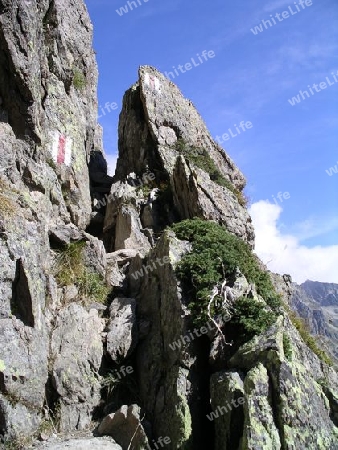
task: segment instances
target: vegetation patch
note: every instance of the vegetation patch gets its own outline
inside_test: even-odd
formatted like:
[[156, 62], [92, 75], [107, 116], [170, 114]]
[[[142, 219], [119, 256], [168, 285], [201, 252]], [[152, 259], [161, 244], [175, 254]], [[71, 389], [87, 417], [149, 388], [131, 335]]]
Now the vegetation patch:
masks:
[[54, 158], [49, 157], [46, 159], [46, 163], [55, 171], [57, 168], [57, 166], [53, 159]]
[[13, 215], [15, 208], [15, 206], [13, 202], [10, 198], [8, 194], [9, 194], [10, 190], [3, 181], [3, 180], [0, 179], [0, 214], [1, 214], [8, 217]]
[[278, 316], [267, 309], [265, 304], [252, 298], [244, 297], [239, 297], [234, 304], [234, 314], [232, 318], [232, 323], [237, 324], [239, 327], [241, 337], [245, 340], [250, 340], [254, 335], [259, 335], [266, 331], [275, 321]]
[[84, 257], [83, 252], [86, 244], [83, 240], [78, 242], [71, 243], [58, 252], [55, 273], [56, 278], [59, 285], [65, 286], [74, 284], [78, 289], [80, 295], [92, 301], [96, 301], [104, 304], [106, 301], [109, 293], [109, 289], [103, 279], [99, 274], [91, 272], [84, 266]]
[[85, 75], [78, 69], [76, 67], [73, 71], [73, 85], [77, 90], [82, 91], [85, 87], [87, 83]]
[[[238, 302], [237, 320], [248, 334], [261, 330], [276, 319], [281, 304], [280, 299], [272, 284], [269, 274], [260, 269], [257, 257], [251, 251], [248, 245], [243, 241], [230, 233], [217, 223], [194, 218], [196, 219], [186, 220], [171, 226], [179, 239], [192, 242], [192, 251], [184, 256], [178, 265], [177, 272], [180, 279], [186, 283], [189, 295], [194, 299], [189, 305], [196, 325], [204, 324], [208, 318], [207, 309], [212, 288], [224, 278], [233, 278], [237, 266], [250, 283], [255, 283], [258, 294], [262, 296], [274, 313], [269, 312], [270, 320], [263, 311], [264, 304], [256, 305], [252, 299], [243, 299]], [[258, 317], [260, 325], [255, 329], [252, 317]], [[252, 306], [244, 320], [245, 307], [249, 307], [249, 302]], [[211, 309], [212, 314], [221, 312]], [[243, 321], [239, 320], [243, 315]]]
[[291, 361], [292, 359], [292, 347], [290, 338], [284, 332], [283, 337], [283, 346], [284, 354], [287, 359]]
[[178, 139], [175, 145], [175, 150], [181, 154], [191, 163], [195, 165], [209, 174], [211, 180], [221, 186], [226, 188], [232, 192], [236, 197], [241, 206], [247, 206], [247, 200], [243, 193], [234, 187], [232, 183], [228, 179], [223, 176], [216, 166], [215, 163], [208, 152], [204, 148], [200, 147], [195, 147], [188, 144], [182, 139]]
[[[31, 437], [22, 437], [20, 438], [14, 439], [10, 439], [4, 438], [2, 442], [3, 447], [0, 447], [4, 450], [24, 450], [28, 448], [33, 442], [33, 438]], [[0, 442], [1, 444], [1, 440], [0, 438]]]

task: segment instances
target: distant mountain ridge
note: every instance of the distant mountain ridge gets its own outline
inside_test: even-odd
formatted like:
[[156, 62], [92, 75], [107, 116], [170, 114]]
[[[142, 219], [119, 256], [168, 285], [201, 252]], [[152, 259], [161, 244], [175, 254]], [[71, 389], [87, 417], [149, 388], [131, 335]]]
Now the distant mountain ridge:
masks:
[[308, 280], [300, 285], [294, 284], [294, 290], [291, 299], [291, 307], [305, 320], [309, 327], [312, 334], [317, 335], [332, 357], [338, 362], [338, 284], [332, 283], [326, 283]]
[[308, 280], [301, 285], [301, 286], [307, 294], [309, 298], [313, 299], [317, 303], [318, 303], [322, 306], [338, 306], [338, 284], [330, 283], [315, 282]]

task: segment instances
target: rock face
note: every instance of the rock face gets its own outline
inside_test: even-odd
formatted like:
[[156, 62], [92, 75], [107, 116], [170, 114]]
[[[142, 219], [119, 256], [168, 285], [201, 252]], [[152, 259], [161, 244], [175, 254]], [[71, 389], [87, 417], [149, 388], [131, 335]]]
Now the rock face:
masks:
[[137, 332], [136, 309], [136, 303], [135, 299], [119, 298], [115, 298], [111, 304], [109, 309], [110, 317], [107, 327], [107, 351], [113, 360], [122, 360], [127, 358], [134, 349], [137, 343]]
[[103, 354], [102, 340], [101, 336], [104, 326], [103, 320], [98, 318], [98, 312], [93, 308], [88, 313], [79, 305], [73, 303], [59, 312], [54, 324], [51, 339], [50, 357], [53, 361], [52, 381], [57, 393], [60, 397], [60, 430], [65, 431], [76, 429], [84, 429], [88, 424], [88, 420], [94, 407], [99, 404], [101, 385], [99, 381], [98, 372], [100, 367]]
[[118, 411], [105, 417], [98, 428], [98, 432], [103, 435], [110, 435], [121, 445], [123, 450], [137, 450], [146, 446], [148, 441], [140, 419], [140, 408], [136, 405], [132, 405], [128, 407], [124, 404]]
[[88, 170], [89, 153], [100, 140], [100, 130], [96, 121], [97, 100], [96, 96], [97, 70], [92, 44], [92, 27], [84, 3], [65, 0], [48, 1], [0, 0], [0, 294], [0, 434], [12, 439], [30, 434], [39, 427], [48, 409], [56, 407], [62, 412], [61, 428], [81, 428], [89, 424], [93, 409], [100, 400], [99, 370], [103, 351], [101, 336], [103, 325], [95, 314], [74, 303], [84, 298], [75, 286], [63, 286], [55, 279], [55, 250], [60, 251], [67, 244], [80, 240], [88, 242], [84, 264], [89, 272], [105, 276], [105, 252], [102, 243], [83, 233], [90, 221], [91, 203]]
[[106, 437], [102, 438], [98, 438], [88, 437], [90, 438], [69, 439], [54, 443], [50, 442], [45, 444], [41, 444], [34, 448], [48, 450], [63, 450], [67, 449], [72, 450], [122, 450], [121, 446], [115, 443], [115, 441]]
[[[114, 183], [108, 205], [104, 231], [111, 251], [120, 249], [128, 237], [131, 244], [146, 247], [152, 242], [151, 237], [169, 223], [174, 221], [197, 217], [213, 220], [225, 225], [228, 230], [253, 245], [254, 233], [250, 218], [242, 200], [241, 192], [246, 183], [244, 177], [232, 161], [212, 138], [203, 121], [191, 102], [183, 97], [178, 88], [153, 67], [142, 66], [139, 71], [139, 81], [125, 95], [119, 125], [119, 157], [117, 162], [116, 177], [118, 182]], [[216, 169], [224, 180], [222, 186], [211, 180]], [[212, 170], [208, 172], [200, 169], [207, 159]], [[131, 173], [139, 180], [136, 186], [131, 181]], [[111, 233], [115, 233], [115, 243], [111, 242]], [[150, 192], [155, 185], [158, 192]], [[153, 174], [153, 179], [147, 178], [147, 174]], [[232, 189], [223, 186], [227, 182]], [[132, 202], [131, 197], [138, 200]]]
[[44, 215], [48, 215], [48, 210], [55, 210], [50, 219], [55, 215], [66, 221], [71, 221], [82, 228], [88, 224], [90, 210], [87, 162], [94, 144], [97, 125], [96, 118], [97, 102], [96, 95], [97, 73], [96, 64], [92, 47], [92, 26], [83, 2], [76, 3], [67, 0], [28, 2], [21, 0], [2, 0], [0, 6], [0, 46], [1, 50], [0, 71], [0, 107], [2, 120], [0, 134], [5, 145], [1, 150], [1, 168], [5, 170], [9, 181], [13, 183], [20, 192], [26, 192], [28, 185], [33, 195], [31, 201], [38, 203], [42, 193], [48, 189], [50, 200], [44, 202]]
[[[194, 293], [177, 269], [184, 256], [193, 256], [193, 243], [178, 239], [170, 225], [194, 217], [218, 223], [239, 248], [253, 249], [254, 233], [242, 192], [245, 182], [243, 175], [213, 139], [192, 103], [183, 97], [178, 88], [151, 66], [140, 67], [138, 82], [125, 93], [119, 128], [119, 156], [115, 179], [107, 176], [100, 129], [96, 122], [96, 65], [91, 44], [93, 30], [82, 0], [0, 1], [0, 438], [6, 447], [59, 449], [63, 448], [142, 449], [146, 448], [239, 450], [266, 449], [297, 450], [338, 449], [338, 382], [336, 372], [315, 354], [322, 355], [307, 338], [315, 353], [306, 345], [285, 308], [271, 304], [271, 288], [262, 293], [237, 262], [226, 268], [222, 259], [223, 276], [214, 286], [212, 280], [203, 288], [207, 296], [209, 321], [199, 328], [193, 322]], [[256, 307], [275, 317], [273, 323], [248, 338], [234, 318], [236, 306], [244, 296], [247, 308]], [[301, 307], [306, 311], [314, 303], [336, 308], [336, 287], [327, 287], [328, 296], [315, 284], [316, 295]], [[275, 287], [287, 304], [294, 290], [290, 278], [271, 275]], [[327, 331], [327, 317], [323, 312], [310, 312], [316, 332]], [[114, 438], [87, 437], [95, 430]], [[263, 264], [257, 263], [264, 282]], [[101, 200], [111, 187], [106, 204]], [[47, 441], [35, 443], [36, 437]], [[76, 438], [79, 429], [85, 434]], [[212, 310], [214, 300], [220, 304]]]

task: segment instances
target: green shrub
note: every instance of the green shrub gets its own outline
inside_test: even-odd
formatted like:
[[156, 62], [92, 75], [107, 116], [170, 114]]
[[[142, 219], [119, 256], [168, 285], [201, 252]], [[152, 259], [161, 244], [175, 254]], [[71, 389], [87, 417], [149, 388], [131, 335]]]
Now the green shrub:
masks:
[[87, 83], [85, 75], [78, 69], [74, 69], [73, 74], [73, 84], [76, 90], [82, 91], [85, 87]]
[[276, 316], [269, 311], [267, 309], [265, 304], [251, 298], [241, 297], [236, 300], [234, 307], [232, 322], [239, 325], [241, 331], [240, 332], [241, 337], [247, 340], [256, 335], [262, 334], [265, 331], [275, 322]]
[[195, 147], [188, 144], [182, 139], [178, 139], [175, 145], [175, 149], [187, 159], [191, 163], [195, 165], [209, 174], [211, 180], [221, 186], [226, 188], [235, 194], [239, 203], [243, 206], [247, 206], [247, 201], [242, 192], [235, 188], [231, 182], [223, 176], [216, 166], [213, 160], [205, 149], [201, 147]]
[[84, 241], [80, 241], [71, 243], [58, 252], [55, 273], [56, 279], [59, 285], [64, 286], [75, 284], [77, 286], [80, 295], [85, 297], [90, 300], [105, 303], [109, 293], [109, 289], [100, 275], [96, 273], [91, 272], [85, 267], [83, 253], [85, 245], [86, 245]]
[[290, 338], [284, 332], [283, 337], [283, 346], [284, 354], [287, 359], [291, 361], [292, 359], [292, 347]]
[[207, 318], [207, 308], [212, 287], [226, 277], [233, 277], [236, 267], [240, 269], [249, 282], [255, 283], [258, 294], [262, 296], [273, 310], [277, 310], [280, 306], [280, 300], [275, 291], [268, 273], [261, 270], [257, 258], [246, 243], [237, 237], [225, 230], [225, 228], [212, 221], [205, 221], [197, 218], [190, 220], [185, 220], [172, 226], [173, 230], [179, 239], [192, 241], [192, 251], [184, 255], [177, 268], [177, 273], [181, 280], [186, 282], [189, 290], [194, 299], [190, 306], [196, 323], [204, 322]]
[[303, 319], [296, 314], [289, 306], [285, 304], [284, 306], [288, 313], [289, 318], [294, 326], [298, 331], [302, 339], [305, 343], [312, 351], [314, 353], [325, 363], [333, 367], [333, 363], [331, 359], [324, 350], [319, 347], [315, 337], [311, 335], [307, 325]]

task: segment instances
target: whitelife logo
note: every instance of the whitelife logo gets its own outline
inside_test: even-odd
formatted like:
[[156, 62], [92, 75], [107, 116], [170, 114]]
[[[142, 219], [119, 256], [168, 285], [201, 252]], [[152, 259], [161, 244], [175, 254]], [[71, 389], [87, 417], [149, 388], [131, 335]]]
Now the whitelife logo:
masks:
[[[270, 16], [271, 19], [261, 21], [262, 23], [250, 29], [253, 34], [256, 35], [263, 32], [265, 28], [268, 29], [267, 23], [270, 28], [288, 18], [296, 14], [300, 12], [313, 4], [311, 0], [300, 0], [299, 3], [294, 2], [295, 8], [296, 10], [292, 9], [292, 6], [289, 6], [288, 9], [290, 11], [284, 11], [281, 13], [276, 13], [274, 17], [271, 13]], [[278, 23], [274, 18], [278, 19]]]
[[231, 128], [228, 129], [229, 134], [227, 133], [222, 134], [222, 136], [221, 137], [217, 135], [215, 139], [219, 144], [221, 144], [230, 139], [230, 137], [235, 137], [241, 134], [241, 132], [239, 128], [240, 127], [244, 133], [247, 129], [251, 129], [253, 126], [253, 124], [249, 121], [246, 122], [242, 121], [241, 121], [239, 125], [239, 127], [237, 127], [237, 124], [234, 124], [234, 126], [238, 134], [233, 134]]
[[[338, 172], [338, 165], [335, 165], [334, 167], [330, 167], [327, 171], [326, 169], [326, 173], [330, 176], [331, 176], [335, 173], [336, 175]], [[337, 163], [338, 164], [338, 160]]]
[[[189, 331], [184, 335], [183, 335], [177, 340], [170, 344], [169, 343], [169, 347], [172, 349], [171, 350], [175, 351], [175, 349], [180, 350], [183, 344], [183, 346], [189, 344], [197, 337], [201, 337], [201, 336], [209, 333], [209, 331], [215, 331], [215, 322], [209, 321], [206, 324], [206, 326], [202, 326], [199, 330], [195, 328], [193, 331]], [[222, 318], [222, 319], [225, 323], [230, 321], [231, 317], [226, 313], [225, 313]]]
[[99, 119], [106, 115], [105, 109], [108, 113], [109, 113], [117, 109], [118, 108], [118, 104], [115, 102], [106, 102], [105, 106], [103, 107], [99, 106], [99, 110], [100, 109], [102, 114], [98, 115], [98, 119]]
[[237, 400], [233, 399], [231, 401], [232, 407], [227, 401], [227, 406], [218, 406], [215, 411], [211, 411], [210, 415], [207, 415], [208, 420], [213, 421], [213, 420], [218, 418], [228, 412], [230, 412], [233, 407], [237, 408], [238, 406], [243, 405], [244, 405], [245, 401], [245, 397], [239, 397]]
[[[216, 56], [214, 51], [212, 50], [208, 50], [210, 51], [203, 50], [203, 51], [200, 57], [199, 53], [196, 54], [197, 58], [200, 63], [200, 65], [196, 60], [195, 62], [195, 57], [192, 57], [189, 62], [187, 62], [183, 65], [174, 66], [173, 67], [174, 71], [164, 72], [165, 76], [169, 79], [174, 79], [180, 75], [181, 74], [183, 74], [192, 69], [199, 66], [204, 63], [210, 59], [214, 58]], [[174, 74], [175, 72], [176, 76]]]
[[121, 16], [128, 13], [130, 9], [131, 12], [132, 10], [133, 12], [134, 8], [138, 8], [138, 5], [141, 6], [145, 3], [146, 3], [150, 0], [143, 0], [143, 4], [141, 0], [137, 0], [137, 4], [136, 1], [129, 1], [123, 6], [119, 8], [116, 12], [119, 16]]
[[[336, 74], [332, 73], [334, 72], [331, 73], [333, 77], [334, 81], [335, 82], [329, 82], [331, 81], [327, 75], [326, 80], [326, 82], [323, 81], [318, 84], [314, 83], [312, 86], [308, 85], [309, 90], [312, 96], [317, 92], [321, 92], [320, 91], [325, 89], [330, 86], [335, 85], [335, 83], [338, 83], [337, 74], [338, 76], [338, 70]], [[288, 102], [293, 106], [308, 98], [310, 98], [310, 93], [306, 90], [304, 91], [300, 90], [298, 95], [293, 97], [291, 98], [293, 99], [288, 99]], [[315, 90], [315, 92], [312, 91]]]
[[151, 273], [157, 266], [157, 264], [161, 266], [165, 265], [170, 263], [170, 257], [166, 256], [161, 259], [162, 258], [157, 258], [156, 261], [153, 261], [152, 264], [144, 266], [138, 271], [133, 272], [131, 275], [134, 279], [135, 280], [148, 274], [148, 271], [151, 270]]

